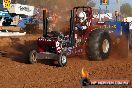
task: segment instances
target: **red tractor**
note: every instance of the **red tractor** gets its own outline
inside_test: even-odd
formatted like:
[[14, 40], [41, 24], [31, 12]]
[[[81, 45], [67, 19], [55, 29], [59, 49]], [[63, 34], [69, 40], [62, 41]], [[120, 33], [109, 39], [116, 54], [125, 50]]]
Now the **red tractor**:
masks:
[[111, 40], [108, 31], [108, 30], [101, 29], [102, 25], [103, 27], [103, 23], [99, 23], [98, 25], [92, 25], [93, 22], [92, 21], [93, 16], [92, 13], [92, 8], [87, 6], [88, 7], [84, 7], [74, 7], [72, 11], [71, 9], [70, 27], [70, 32], [68, 35], [64, 35], [61, 33], [54, 31], [48, 32], [47, 27], [48, 20], [47, 19], [46, 13], [45, 9], [43, 12], [43, 16], [44, 22], [43, 23], [44, 27], [43, 36], [37, 39], [38, 47], [38, 49], [30, 52], [30, 60], [29, 58], [30, 63], [36, 63], [37, 61], [37, 59], [52, 59], [57, 60], [59, 65], [61, 66], [65, 66], [67, 62], [67, 60], [66, 56], [87, 55], [90, 60], [102, 60], [106, 58], [108, 58], [111, 48]]

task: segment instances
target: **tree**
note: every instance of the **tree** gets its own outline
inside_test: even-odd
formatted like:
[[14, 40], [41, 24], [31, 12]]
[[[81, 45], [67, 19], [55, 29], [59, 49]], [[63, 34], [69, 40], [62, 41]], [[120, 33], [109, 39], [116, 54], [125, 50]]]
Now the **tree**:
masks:
[[0, 4], [3, 4], [3, 0], [0, 0]]
[[87, 5], [91, 7], [95, 7], [96, 3], [91, 0], [87, 0]]
[[128, 16], [132, 16], [132, 8], [130, 4], [128, 3], [124, 3], [126, 4], [122, 4], [121, 8], [120, 6], [120, 11], [123, 16], [127, 17]]

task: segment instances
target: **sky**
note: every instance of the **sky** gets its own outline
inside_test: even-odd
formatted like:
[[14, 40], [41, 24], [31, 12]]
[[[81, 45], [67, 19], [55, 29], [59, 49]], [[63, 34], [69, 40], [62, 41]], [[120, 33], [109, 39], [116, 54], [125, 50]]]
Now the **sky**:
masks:
[[[118, 0], [119, 2], [117, 5], [116, 0], [109, 0], [109, 5], [107, 5], [109, 11], [110, 9], [110, 12], [113, 12], [119, 9], [119, 5], [120, 6], [124, 3], [129, 3], [132, 7], [132, 0]], [[96, 4], [96, 8], [99, 8], [100, 7], [104, 9], [105, 8], [107, 7], [104, 5], [100, 5], [100, 0], [93, 0]]]

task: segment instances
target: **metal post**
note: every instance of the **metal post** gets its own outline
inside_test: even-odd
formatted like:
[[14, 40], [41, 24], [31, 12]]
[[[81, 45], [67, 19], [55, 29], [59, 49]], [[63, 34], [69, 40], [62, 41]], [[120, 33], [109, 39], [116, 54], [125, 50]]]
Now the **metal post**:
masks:
[[101, 15], [100, 17], [101, 11], [101, 7], [98, 8], [100, 8], [99, 13], [99, 21], [101, 21]]
[[[118, 0], [116, 0], [116, 1], [116, 2], [118, 5], [118, 11], [120, 15], [120, 3]], [[120, 21], [120, 16], [118, 17], [118, 21]]]

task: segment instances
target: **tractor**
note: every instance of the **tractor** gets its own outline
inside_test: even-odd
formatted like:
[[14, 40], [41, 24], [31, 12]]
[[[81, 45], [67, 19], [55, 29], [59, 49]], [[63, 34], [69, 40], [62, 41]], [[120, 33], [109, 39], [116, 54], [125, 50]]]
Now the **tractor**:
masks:
[[[118, 35], [115, 33], [120, 33], [120, 30], [120, 29], [127, 28], [128, 27], [126, 27], [128, 23], [119, 22], [120, 23], [120, 27], [116, 27], [117, 28], [121, 28], [119, 29], [115, 29], [115, 27], [116, 23], [113, 22], [97, 22], [96, 24], [92, 24], [94, 23], [93, 21], [92, 8], [88, 6], [81, 6], [77, 7], [74, 7], [71, 11], [70, 23], [70, 27], [69, 34], [67, 35], [65, 35], [59, 32], [55, 31], [48, 32], [48, 21], [46, 13], [46, 10], [43, 11], [43, 32], [43, 36], [37, 39], [37, 46], [38, 46], [37, 50], [33, 50], [30, 52], [29, 59], [30, 63], [36, 63], [38, 59], [50, 59], [57, 60], [59, 65], [62, 67], [66, 65], [67, 63], [67, 57], [70, 56], [80, 56], [85, 55], [87, 56], [89, 60], [103, 60], [109, 57], [109, 56], [111, 49], [112, 41], [110, 36], [111, 34]], [[117, 23], [118, 25], [118, 21]]]

